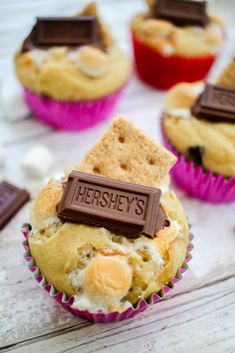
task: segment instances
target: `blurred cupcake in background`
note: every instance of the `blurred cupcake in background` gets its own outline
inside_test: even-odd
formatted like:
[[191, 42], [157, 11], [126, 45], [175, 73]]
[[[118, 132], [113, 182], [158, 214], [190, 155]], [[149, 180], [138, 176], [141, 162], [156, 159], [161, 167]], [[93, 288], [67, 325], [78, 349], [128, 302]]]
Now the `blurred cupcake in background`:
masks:
[[165, 89], [169, 88], [175, 84], [184, 81], [191, 82], [204, 79], [218, 55], [225, 38], [225, 34], [223, 22], [219, 17], [207, 13], [207, 1], [198, 2], [186, 0], [149, 0], [148, 3], [149, 8], [147, 12], [136, 16], [133, 20], [131, 26], [134, 52], [136, 67], [139, 76], [144, 82], [157, 88]]
[[235, 201], [235, 59], [233, 59], [223, 71], [215, 84], [207, 84], [201, 81], [193, 83], [179, 83], [169, 90], [165, 102], [165, 107], [162, 124], [162, 131], [166, 146], [179, 157], [175, 165], [172, 170], [172, 176], [177, 185], [179, 186], [189, 194], [197, 198], [214, 203], [230, 202]]
[[69, 130], [78, 130], [90, 127], [107, 118], [113, 110], [126, 84], [130, 74], [131, 68], [129, 61], [124, 54], [117, 46], [105, 25], [97, 13], [96, 5], [92, 3], [87, 6], [75, 17], [52, 17], [38, 18], [31, 32], [24, 42], [21, 48], [16, 54], [15, 59], [16, 73], [24, 88], [25, 99], [36, 117], [46, 123], [60, 129]]

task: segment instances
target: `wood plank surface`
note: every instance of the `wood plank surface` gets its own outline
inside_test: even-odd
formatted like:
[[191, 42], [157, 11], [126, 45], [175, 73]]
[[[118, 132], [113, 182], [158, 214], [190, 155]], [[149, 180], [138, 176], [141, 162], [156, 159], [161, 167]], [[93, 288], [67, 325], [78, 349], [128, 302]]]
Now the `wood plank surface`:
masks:
[[[183, 279], [165, 299], [153, 306], [150, 310], [131, 320], [113, 324], [92, 324], [76, 317], [63, 309], [45, 293], [32, 278], [22, 259], [23, 250], [20, 230], [21, 224], [27, 221], [29, 205], [25, 206], [0, 233], [0, 352], [65, 353], [79, 352], [142, 353], [148, 352], [175, 353], [235, 353], [235, 204], [217, 206], [200, 202], [192, 199], [174, 187], [185, 208], [195, 236], [194, 241], [193, 259], [190, 263], [190, 267]], [[55, 154], [55, 164], [47, 176], [56, 175], [68, 167], [78, 163], [84, 153], [97, 139], [107, 127], [110, 121], [105, 122], [87, 131], [76, 133], [67, 133], [54, 130], [36, 121], [32, 116], [25, 120], [16, 124], [8, 124], [3, 115], [0, 119], [0, 140], [6, 159], [5, 165], [0, 171], [0, 180], [7, 179], [23, 187], [27, 187], [34, 197], [47, 180], [32, 180], [25, 177], [20, 166], [22, 158], [29, 148], [38, 143], [46, 145]], [[0, 85], [16, 85], [12, 60], [14, 52], [17, 48], [32, 24], [36, 15], [72, 14], [80, 9], [86, 1], [64, 0], [0, 0]], [[124, 114], [148, 134], [161, 141], [159, 123], [165, 92], [153, 90], [140, 82], [134, 73], [116, 111]], [[128, 26], [133, 15], [145, 7], [144, 1], [138, 0], [98, 0], [102, 14], [106, 18], [120, 45], [130, 57], [132, 56]], [[217, 1], [211, 1], [210, 7], [225, 16], [229, 27], [227, 44], [224, 48], [220, 59], [213, 69], [210, 76], [212, 80], [235, 52], [234, 12], [235, 8], [234, 0]]]

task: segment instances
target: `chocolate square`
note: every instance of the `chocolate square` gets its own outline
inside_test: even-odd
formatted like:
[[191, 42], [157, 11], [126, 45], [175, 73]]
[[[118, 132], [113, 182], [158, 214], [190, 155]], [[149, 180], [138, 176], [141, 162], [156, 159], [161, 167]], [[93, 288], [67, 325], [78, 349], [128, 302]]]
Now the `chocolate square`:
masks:
[[68, 180], [65, 186], [64, 193], [57, 209], [57, 216], [63, 220], [69, 222], [88, 224], [106, 228], [119, 234], [123, 234], [130, 238], [134, 238], [142, 234], [147, 236], [153, 238], [158, 231], [169, 224], [168, 220], [163, 210], [160, 206], [161, 189], [129, 183], [90, 174], [73, 171], [69, 176]]
[[35, 38], [35, 44], [40, 46], [41, 45], [53, 46], [57, 45], [61, 45], [76, 46], [88, 44], [97, 43], [98, 39], [98, 25], [97, 20], [95, 16], [78, 16], [76, 17], [53, 17], [37, 18]]
[[199, 97], [197, 101], [191, 110], [193, 115], [199, 119], [203, 119], [208, 120], [214, 122], [228, 122], [235, 123], [235, 90], [211, 84], [206, 84], [205, 88], [203, 92]]
[[198, 26], [205, 27], [209, 20], [206, 11], [206, 1], [179, 0], [157, 0], [153, 10], [153, 15], [155, 18], [159, 18], [167, 20], [179, 26]]

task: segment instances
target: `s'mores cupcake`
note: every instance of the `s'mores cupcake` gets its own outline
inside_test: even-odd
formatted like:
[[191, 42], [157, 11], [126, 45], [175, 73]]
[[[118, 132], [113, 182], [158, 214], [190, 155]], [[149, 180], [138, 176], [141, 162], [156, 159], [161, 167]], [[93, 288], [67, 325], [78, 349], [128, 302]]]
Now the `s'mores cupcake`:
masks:
[[223, 21], [217, 16], [207, 13], [207, 1], [176, 0], [148, 0], [148, 11], [135, 17], [132, 22], [131, 27], [136, 68], [141, 79], [148, 84], [157, 88], [166, 89], [179, 82], [191, 82], [204, 79], [220, 51], [225, 38]]
[[166, 146], [179, 157], [176, 164], [172, 170], [172, 176], [176, 183], [189, 194], [200, 199], [216, 203], [235, 201], [235, 85], [235, 61], [234, 58], [223, 71], [215, 84], [211, 84], [202, 82], [188, 83], [182, 83], [178, 84], [171, 89], [166, 96], [163, 120], [163, 133], [165, 140]]
[[170, 190], [168, 172], [176, 160], [175, 156], [139, 130], [123, 117], [119, 115], [109, 128], [79, 164], [66, 171], [62, 180], [51, 179], [36, 198], [30, 211], [30, 225], [24, 226], [24, 234], [27, 239], [24, 244], [26, 249], [25, 258], [36, 279], [57, 301], [74, 314], [96, 322], [107, 322], [123, 320], [134, 316], [147, 308], [166, 294], [181, 277], [186, 268], [190, 257], [189, 253], [191, 249], [189, 227], [185, 214], [180, 202], [174, 192]]
[[131, 67], [129, 61], [117, 45], [97, 12], [96, 5], [91, 3], [75, 17], [40, 17], [25, 40], [20, 50], [16, 53], [15, 60], [16, 73], [24, 88], [25, 99], [35, 116], [46, 123], [60, 129], [71, 130], [79, 130], [92, 126], [108, 117], [113, 110], [129, 78]]

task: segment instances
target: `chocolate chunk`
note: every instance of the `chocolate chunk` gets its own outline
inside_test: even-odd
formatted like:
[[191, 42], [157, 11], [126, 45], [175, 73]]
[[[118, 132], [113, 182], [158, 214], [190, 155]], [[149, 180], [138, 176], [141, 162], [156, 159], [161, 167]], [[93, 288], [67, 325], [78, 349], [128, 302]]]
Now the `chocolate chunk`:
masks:
[[199, 26], [204, 27], [207, 25], [209, 20], [206, 11], [206, 1], [179, 0], [157, 0], [153, 9], [153, 17], [167, 20], [179, 26]]
[[203, 164], [202, 155], [203, 157], [204, 151], [204, 147], [199, 146], [195, 146], [193, 147], [189, 147], [187, 151], [187, 155], [186, 156], [187, 160], [191, 160], [193, 161], [195, 166], [198, 166]]
[[199, 97], [197, 101], [191, 110], [193, 115], [197, 118], [200, 119], [208, 120], [212, 122], [226, 122], [235, 123], [235, 90], [218, 86], [219, 85], [206, 84], [205, 88], [203, 92]]
[[35, 47], [46, 49], [55, 46], [61, 46], [78, 47], [84, 45], [93, 45], [98, 47], [102, 49], [103, 47], [99, 26], [96, 16], [75, 16], [73, 17], [43, 17], [37, 18], [37, 21], [30, 34], [25, 40], [23, 44], [22, 51], [26, 51], [31, 49]]
[[104, 227], [119, 234], [122, 234], [129, 238], [137, 238], [141, 233], [149, 237], [153, 238], [158, 231], [169, 225], [169, 221], [160, 205], [161, 190], [156, 188], [129, 183], [90, 174], [73, 171], [69, 176], [61, 201], [58, 205], [57, 212], [58, 217], [65, 221], [77, 223], [81, 223]]
[[13, 217], [22, 206], [30, 200], [30, 196], [28, 192], [26, 190], [22, 189], [19, 188], [5, 181], [4, 181], [0, 183], [0, 229], [2, 229], [7, 222]]

